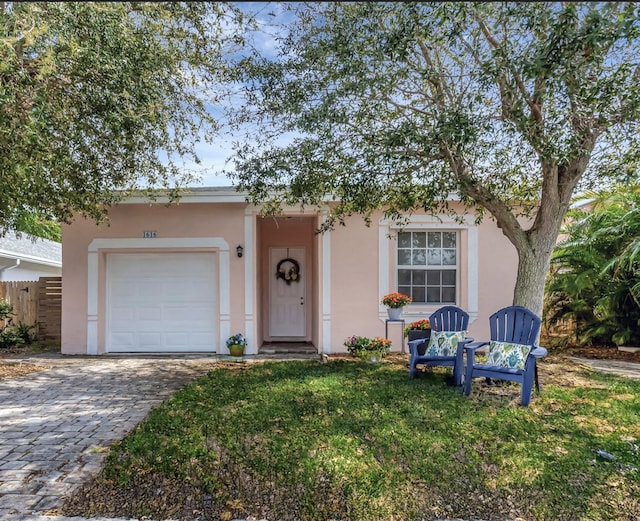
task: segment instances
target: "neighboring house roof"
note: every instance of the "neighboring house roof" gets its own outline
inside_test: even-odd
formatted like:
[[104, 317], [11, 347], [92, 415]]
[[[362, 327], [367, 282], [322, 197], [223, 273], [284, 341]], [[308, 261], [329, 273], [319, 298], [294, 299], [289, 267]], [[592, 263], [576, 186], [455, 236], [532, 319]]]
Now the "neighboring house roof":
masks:
[[57, 242], [45, 239], [31, 237], [24, 233], [20, 234], [19, 238], [15, 232], [8, 232], [5, 236], [0, 238], [0, 265], [3, 259], [9, 258], [56, 267], [61, 267], [62, 263], [62, 245]]
[[590, 205], [595, 201], [595, 198], [591, 197], [587, 198], [581, 198], [575, 197], [574, 200], [570, 206], [570, 209], [575, 209], [580, 208], [584, 210], [588, 210]]

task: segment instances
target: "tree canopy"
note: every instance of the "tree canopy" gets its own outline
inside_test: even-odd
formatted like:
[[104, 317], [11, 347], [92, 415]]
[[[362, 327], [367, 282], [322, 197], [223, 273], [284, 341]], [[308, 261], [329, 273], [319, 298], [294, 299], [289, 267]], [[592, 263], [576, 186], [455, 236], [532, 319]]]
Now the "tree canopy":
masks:
[[[613, 179], [628, 180], [637, 175], [640, 104], [640, 23], [637, 3], [522, 2], [370, 2], [302, 3], [291, 6], [294, 19], [283, 31], [277, 58], [256, 55], [240, 62], [238, 79], [246, 84], [249, 103], [236, 115], [238, 123], [253, 123], [251, 138], [238, 147], [236, 169], [237, 184], [274, 213], [284, 204], [320, 205], [329, 200], [339, 201], [322, 227], [327, 230], [351, 214], [369, 215], [380, 207], [394, 219], [418, 209], [434, 214], [448, 210], [451, 198], [458, 198], [468, 208], [488, 212], [519, 253], [519, 267], [513, 302], [540, 312], [550, 256], [574, 191]], [[289, 145], [276, 147], [275, 140], [285, 132], [295, 137]]]
[[151, 187], [175, 188], [191, 180], [190, 174], [182, 169], [180, 161], [186, 158], [196, 161], [195, 144], [202, 139], [212, 143], [217, 124], [208, 105], [215, 102], [216, 91], [212, 87], [221, 68], [221, 59], [230, 44], [236, 43], [228, 18], [239, 15], [230, 4], [203, 2], [5, 2], [0, 8], [0, 231], [19, 225], [24, 215], [39, 214], [40, 218], [68, 221], [75, 211], [98, 220], [104, 217], [104, 208], [133, 190]]

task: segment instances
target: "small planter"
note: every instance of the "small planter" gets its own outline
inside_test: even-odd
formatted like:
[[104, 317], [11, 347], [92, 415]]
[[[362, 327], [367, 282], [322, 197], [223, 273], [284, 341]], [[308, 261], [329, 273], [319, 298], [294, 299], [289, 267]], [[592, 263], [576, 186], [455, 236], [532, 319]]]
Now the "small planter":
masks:
[[356, 356], [363, 361], [374, 364], [380, 363], [385, 356], [385, 352], [381, 350], [361, 350]]
[[228, 346], [229, 352], [231, 356], [240, 357], [242, 357], [244, 353], [244, 345], [233, 344]]
[[409, 330], [407, 334], [407, 341], [410, 341], [420, 339], [426, 339], [426, 341], [418, 346], [418, 353], [421, 357], [425, 353], [428, 346], [431, 334], [431, 330], [419, 330]]
[[382, 358], [381, 354], [377, 352], [373, 352], [369, 353], [365, 354], [367, 355], [363, 355], [363, 360], [367, 361], [369, 363], [375, 364], [380, 362]]
[[355, 335], [346, 339], [344, 344], [350, 354], [364, 361], [375, 363], [380, 362], [384, 356], [388, 353], [391, 346], [391, 341], [385, 338], [377, 337], [371, 338]]
[[394, 320], [402, 320], [402, 315], [403, 309], [401, 308], [387, 308], [388, 315], [389, 319]]

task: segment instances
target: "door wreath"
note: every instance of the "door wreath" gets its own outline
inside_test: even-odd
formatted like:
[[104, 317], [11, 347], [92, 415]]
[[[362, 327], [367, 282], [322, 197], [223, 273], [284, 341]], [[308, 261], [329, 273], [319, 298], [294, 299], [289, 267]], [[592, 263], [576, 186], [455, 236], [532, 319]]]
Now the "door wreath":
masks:
[[289, 286], [292, 281], [299, 282], [300, 278], [300, 268], [299, 264], [296, 260], [289, 258], [285, 258], [280, 261], [277, 265], [276, 277], [285, 281]]

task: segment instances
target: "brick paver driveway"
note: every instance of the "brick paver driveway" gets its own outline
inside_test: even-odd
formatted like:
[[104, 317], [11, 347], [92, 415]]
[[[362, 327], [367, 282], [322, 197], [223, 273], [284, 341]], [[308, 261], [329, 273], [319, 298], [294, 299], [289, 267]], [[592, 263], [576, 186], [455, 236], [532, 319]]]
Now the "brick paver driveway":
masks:
[[19, 378], [0, 381], [0, 519], [25, 519], [34, 514], [53, 514], [75, 488], [100, 471], [104, 455], [104, 448], [127, 434], [156, 406], [176, 390], [213, 367], [216, 358], [193, 357], [81, 358], [59, 356], [35, 360], [38, 364], [53, 365], [50, 369]]

